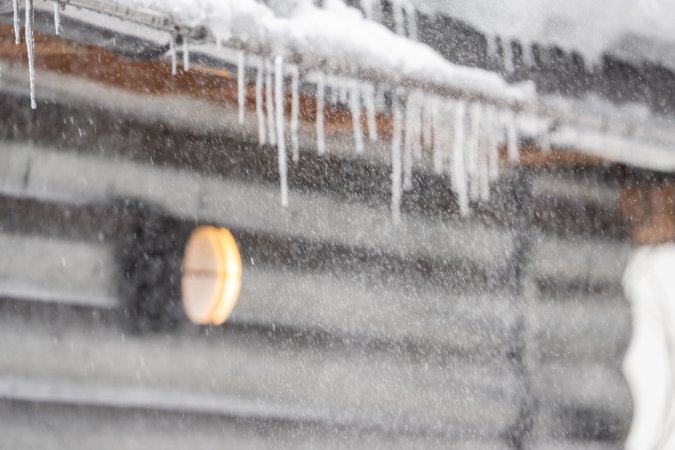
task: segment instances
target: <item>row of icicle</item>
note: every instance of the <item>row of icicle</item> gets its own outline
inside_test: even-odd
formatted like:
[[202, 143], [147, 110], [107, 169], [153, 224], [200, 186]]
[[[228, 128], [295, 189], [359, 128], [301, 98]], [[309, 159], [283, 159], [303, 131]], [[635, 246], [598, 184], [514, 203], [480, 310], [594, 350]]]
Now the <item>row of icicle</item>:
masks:
[[[391, 209], [395, 221], [399, 221], [402, 193], [413, 188], [413, 161], [422, 159], [425, 150], [431, 154], [434, 172], [448, 177], [458, 201], [460, 215], [470, 215], [470, 201], [489, 200], [490, 183], [499, 176], [499, 146], [505, 143], [509, 160], [517, 162], [519, 150], [516, 118], [512, 111], [500, 109], [494, 106], [447, 99], [418, 90], [405, 91], [398, 88], [389, 90], [392, 126], [391, 149]], [[282, 207], [288, 206], [288, 176], [286, 142], [285, 98], [286, 78], [290, 79], [291, 102], [290, 123], [290, 147], [292, 161], [297, 163], [300, 157], [298, 134], [300, 105], [299, 100], [300, 74], [297, 66], [284, 64], [283, 57], [277, 56], [272, 60], [256, 58], [255, 101], [260, 145], [269, 144], [277, 148]], [[378, 140], [376, 113], [386, 111], [385, 89], [377, 87], [372, 83], [315, 72], [305, 78], [316, 87], [316, 145], [319, 156], [326, 153], [324, 122], [324, 111], [326, 103], [346, 105], [351, 111], [355, 152], [364, 153], [364, 140], [361, 117], [365, 111], [368, 137], [372, 143]], [[26, 0], [25, 14], [25, 36], [28, 54], [31, 106], [36, 109], [35, 90], [33, 20], [33, 0]], [[243, 126], [245, 118], [246, 88], [246, 55], [240, 50], [237, 60], [238, 84], [238, 121]], [[416, 34], [415, 15], [407, 3], [395, 2], [395, 14], [398, 31], [409, 35]], [[174, 35], [170, 41], [171, 73], [177, 74], [177, 42]], [[190, 64], [189, 40], [183, 35], [182, 42], [183, 70], [188, 71]], [[13, 0], [15, 41], [20, 44], [18, 0]], [[56, 34], [60, 33], [59, 2], [54, 2], [54, 22]], [[217, 38], [218, 48], [222, 43]]]
[[[419, 90], [404, 91], [400, 88], [390, 90], [392, 127], [391, 150], [392, 165], [391, 204], [394, 220], [399, 221], [402, 192], [413, 189], [413, 162], [421, 160], [425, 153], [430, 154], [435, 174], [447, 176], [451, 182], [451, 188], [457, 197], [461, 216], [470, 215], [470, 201], [489, 201], [491, 182], [499, 177], [499, 147], [505, 145], [509, 161], [516, 162], [519, 157], [519, 141], [515, 115], [512, 111], [481, 103], [447, 99]], [[289, 132], [292, 160], [298, 163], [300, 154], [298, 137], [299, 115], [299, 71], [296, 65], [285, 65], [282, 56], [272, 59], [256, 58], [255, 71], [255, 105], [260, 145], [270, 144], [277, 147], [282, 206], [288, 206], [288, 193], [286, 139], [287, 134], [284, 104], [286, 84], [290, 84], [291, 103]], [[313, 72], [304, 78], [315, 88], [316, 112], [316, 147], [318, 155], [324, 155], [327, 151], [324, 125], [326, 104], [341, 104], [351, 111], [355, 153], [364, 153], [364, 132], [361, 118], [365, 114], [366, 128], [370, 142], [378, 141], [377, 114], [387, 109], [383, 89], [377, 89], [374, 83]], [[238, 120], [243, 126], [245, 118], [246, 88], [246, 55], [240, 51], [237, 58], [238, 100]]]

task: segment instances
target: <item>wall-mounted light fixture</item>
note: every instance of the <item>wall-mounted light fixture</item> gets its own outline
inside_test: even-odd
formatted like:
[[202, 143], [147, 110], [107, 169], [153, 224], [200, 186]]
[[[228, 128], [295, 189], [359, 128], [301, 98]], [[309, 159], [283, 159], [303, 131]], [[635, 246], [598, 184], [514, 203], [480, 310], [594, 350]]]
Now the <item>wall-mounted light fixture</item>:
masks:
[[241, 255], [233, 235], [228, 229], [209, 226], [200, 226], [192, 232], [186, 244], [183, 261], [183, 271], [181, 283], [182, 297], [182, 303], [186, 316], [194, 323], [202, 325], [219, 325], [225, 322], [234, 308], [239, 296], [243, 275]]

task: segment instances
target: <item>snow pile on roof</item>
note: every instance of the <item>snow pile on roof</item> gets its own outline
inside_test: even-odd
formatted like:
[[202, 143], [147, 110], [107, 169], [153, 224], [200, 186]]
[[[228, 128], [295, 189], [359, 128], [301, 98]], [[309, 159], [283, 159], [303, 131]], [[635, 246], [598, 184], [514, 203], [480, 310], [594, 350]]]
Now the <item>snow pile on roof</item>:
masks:
[[396, 83], [426, 84], [435, 88], [448, 88], [475, 94], [509, 100], [521, 100], [534, 97], [534, 87], [530, 85], [509, 86], [501, 77], [487, 71], [455, 65], [447, 61], [429, 47], [394, 34], [380, 24], [366, 20], [357, 9], [348, 7], [339, 0], [325, 0], [322, 8], [315, 7], [311, 0], [278, 0], [270, 2], [270, 7], [252, 0], [116, 0], [118, 4], [167, 14], [180, 24], [207, 27], [217, 38], [241, 44], [247, 49], [255, 49], [270, 56], [280, 55], [292, 61], [300, 55], [304, 68], [316, 68], [361, 78], [386, 79]]
[[[625, 39], [631, 36], [642, 36], [648, 41], [666, 42], [671, 48], [675, 46], [675, 3], [671, 0], [557, 0], [511, 0], [502, 2], [489, 0], [409, 0], [420, 10], [429, 13], [439, 13], [468, 22], [487, 34], [496, 34], [506, 37], [517, 38], [525, 42], [554, 43], [569, 49], [576, 49], [593, 61], [597, 61], [603, 52], [624, 51], [631, 50], [636, 58], [644, 58], [643, 48], [623, 49]], [[655, 53], [650, 50], [650, 56], [672, 66], [675, 62], [666, 57], [672, 53]]]

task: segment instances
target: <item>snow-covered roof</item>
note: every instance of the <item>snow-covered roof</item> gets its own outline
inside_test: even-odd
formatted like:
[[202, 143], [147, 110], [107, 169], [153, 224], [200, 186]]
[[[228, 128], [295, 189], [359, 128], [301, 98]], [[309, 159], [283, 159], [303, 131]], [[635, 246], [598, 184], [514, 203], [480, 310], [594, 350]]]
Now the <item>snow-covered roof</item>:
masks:
[[531, 98], [534, 92], [532, 86], [510, 86], [499, 76], [491, 72], [457, 65], [449, 62], [427, 46], [390, 32], [385, 26], [365, 19], [358, 10], [348, 7], [340, 0], [325, 0], [320, 9], [310, 0], [274, 0], [267, 5], [253, 0], [224, 1], [220, 0], [110, 0], [117, 5], [165, 15], [181, 25], [206, 27], [214, 38], [259, 54], [274, 56], [280, 55], [290, 62], [302, 61], [302, 68], [306, 70], [313, 68], [365, 79], [386, 80], [391, 83], [410, 84], [436, 90], [448, 90], [495, 98], [505, 102]]
[[[672, 57], [675, 46], [675, 2], [668, 0], [548, 0], [511, 0], [502, 2], [489, 0], [409, 0], [418, 10], [430, 13], [441, 13], [467, 22], [489, 35], [498, 35], [523, 41], [559, 45], [564, 48], [577, 50], [593, 61], [598, 61], [604, 53], [615, 53], [638, 60], [646, 59], [673, 67], [675, 62]], [[641, 42], [635, 47], [634, 42]]]

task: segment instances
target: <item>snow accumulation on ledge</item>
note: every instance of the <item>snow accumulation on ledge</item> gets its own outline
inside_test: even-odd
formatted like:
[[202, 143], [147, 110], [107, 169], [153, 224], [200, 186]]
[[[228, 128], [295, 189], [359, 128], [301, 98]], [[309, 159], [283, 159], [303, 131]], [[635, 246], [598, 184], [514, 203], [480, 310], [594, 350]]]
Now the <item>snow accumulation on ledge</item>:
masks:
[[272, 57], [281, 56], [287, 61], [294, 62], [301, 56], [303, 69], [314, 68], [364, 79], [386, 79], [394, 83], [408, 84], [413, 80], [417, 86], [426, 85], [431, 89], [453, 89], [460, 92], [489, 97], [504, 102], [529, 100], [535, 96], [534, 87], [530, 82], [515, 86], [507, 84], [500, 76], [488, 71], [460, 66], [451, 63], [427, 46], [390, 32], [385, 26], [365, 19], [359, 10], [349, 7], [339, 0], [325, 0], [322, 9], [314, 5], [311, 0], [276, 0], [268, 6], [253, 0], [224, 1], [218, 0], [113, 0], [119, 5], [138, 8], [167, 15], [180, 24], [206, 27], [216, 39], [241, 45], [245, 49]]

